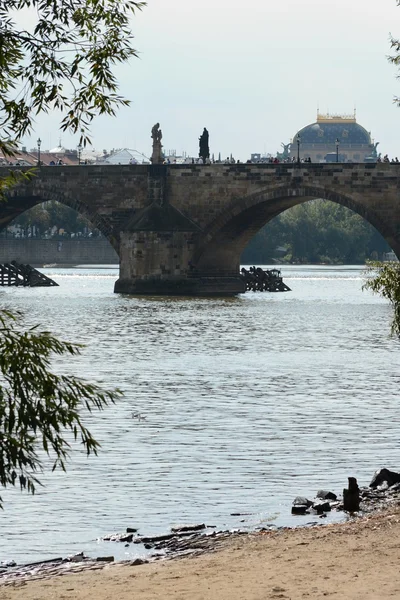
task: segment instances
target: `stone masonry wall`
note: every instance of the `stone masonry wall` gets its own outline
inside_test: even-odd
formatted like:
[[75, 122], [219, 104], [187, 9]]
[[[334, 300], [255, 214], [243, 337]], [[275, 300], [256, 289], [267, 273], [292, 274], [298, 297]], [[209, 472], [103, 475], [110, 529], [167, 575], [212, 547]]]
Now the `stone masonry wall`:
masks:
[[105, 235], [117, 251], [119, 246], [119, 232], [135, 212], [146, 206], [148, 199], [148, 167], [140, 165], [92, 166], [65, 166], [43, 167], [30, 182], [23, 181], [11, 190], [8, 200], [0, 206], [0, 227], [4, 227], [23, 212], [41, 202], [53, 200], [58, 201], [74, 209], [86, 218]]
[[303, 164], [297, 165], [281, 163], [276, 165], [272, 164], [246, 164], [202, 166], [190, 165], [170, 166], [168, 173], [169, 202], [203, 227], [207, 227], [217, 216], [228, 209], [236, 202], [255, 195], [281, 190], [284, 194], [286, 190], [292, 191], [301, 188], [307, 188], [314, 193], [314, 197], [326, 197], [361, 208], [367, 216], [369, 209], [383, 214], [396, 213], [400, 229], [400, 165], [380, 163], [374, 164]]
[[85, 240], [72, 240], [68, 239], [60, 241], [52, 240], [30, 239], [10, 239], [0, 238], [0, 263], [10, 262], [13, 260], [25, 264], [27, 263], [33, 266], [42, 266], [45, 264], [63, 264], [67, 265], [88, 264], [111, 264], [115, 265], [119, 263], [119, 259], [118, 255], [108, 241], [103, 239]]
[[200, 225], [206, 236], [205, 243], [215, 242], [215, 246], [225, 243], [228, 239], [239, 241], [241, 236], [244, 245], [256, 231], [273, 217], [290, 207], [313, 198], [324, 198], [346, 206], [361, 215], [380, 231], [395, 251], [400, 255], [400, 165], [380, 163], [374, 164], [283, 164], [251, 164], [198, 166], [194, 165], [172, 166], [168, 172], [169, 201], [184, 214]]
[[[189, 165], [168, 165], [160, 176], [166, 183], [161, 201], [169, 203], [206, 231], [218, 227], [217, 221], [225, 223], [257, 203], [271, 202], [279, 198], [291, 197], [298, 200], [281, 204], [282, 210], [307, 198], [321, 197], [339, 202], [357, 211], [378, 228], [384, 228], [383, 234], [398, 237], [400, 233], [400, 165], [380, 163], [374, 164], [281, 164]], [[12, 191], [8, 202], [0, 206], [0, 227], [12, 221], [19, 213], [43, 200], [57, 200], [71, 206], [90, 219], [108, 238], [118, 251], [119, 233], [126, 230], [126, 226], [135, 214], [151, 202], [154, 180], [150, 176], [152, 167], [144, 165], [130, 165], [96, 166], [44, 167], [31, 182], [23, 182]], [[264, 223], [259, 221], [256, 225], [260, 228]]]

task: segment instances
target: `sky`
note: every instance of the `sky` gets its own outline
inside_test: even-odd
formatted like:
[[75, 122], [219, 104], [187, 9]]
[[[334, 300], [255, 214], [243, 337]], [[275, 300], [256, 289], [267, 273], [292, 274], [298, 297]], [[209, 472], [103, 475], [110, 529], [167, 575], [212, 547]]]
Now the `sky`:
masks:
[[[223, 157], [232, 154], [236, 159], [247, 160], [253, 152], [274, 154], [293, 138], [298, 130], [316, 120], [317, 108], [322, 112], [348, 114], [357, 108], [357, 121], [371, 133], [381, 152], [400, 156], [400, 110], [393, 102], [394, 95], [400, 95], [400, 80], [396, 79], [397, 69], [386, 60], [390, 52], [390, 34], [400, 38], [400, 8], [393, 0], [179, 0], [148, 0], [148, 5], [131, 20], [135, 45], [140, 57], [117, 69], [121, 93], [132, 101], [130, 106], [119, 110], [117, 117], [100, 117], [94, 123], [92, 129], [93, 147], [97, 150], [128, 147], [149, 156], [151, 152], [151, 128], [158, 121], [163, 132], [164, 151], [186, 152], [192, 156], [198, 156], [198, 138], [206, 126], [210, 135], [210, 152]], [[37, 117], [34, 134], [23, 142], [32, 148], [38, 136], [42, 139], [42, 150], [58, 145], [60, 113]], [[79, 142], [72, 135], [62, 134], [62, 145], [74, 149]]]

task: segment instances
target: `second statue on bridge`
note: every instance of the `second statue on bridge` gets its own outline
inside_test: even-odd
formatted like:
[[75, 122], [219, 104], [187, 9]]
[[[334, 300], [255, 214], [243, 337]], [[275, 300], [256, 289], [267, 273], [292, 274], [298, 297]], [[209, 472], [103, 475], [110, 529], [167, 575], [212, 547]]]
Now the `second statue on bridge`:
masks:
[[162, 138], [162, 132], [160, 128], [160, 124], [156, 123], [152, 128], [151, 135], [153, 142], [152, 154], [151, 159], [152, 164], [162, 164], [163, 160], [162, 146], [161, 142]]

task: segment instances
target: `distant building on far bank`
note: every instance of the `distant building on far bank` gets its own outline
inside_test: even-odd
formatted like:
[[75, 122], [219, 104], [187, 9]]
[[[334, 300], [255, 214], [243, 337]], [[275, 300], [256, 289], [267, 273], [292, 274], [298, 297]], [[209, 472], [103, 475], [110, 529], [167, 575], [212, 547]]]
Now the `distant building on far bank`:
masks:
[[[62, 165], [78, 165], [79, 161], [78, 154], [76, 149], [67, 149], [59, 145], [59, 146], [50, 150], [40, 150], [40, 158], [41, 164], [45, 166], [58, 164], [60, 160]], [[36, 147], [28, 151], [26, 147], [22, 147], [22, 149], [15, 152], [13, 156], [6, 156], [0, 152], [0, 166], [23, 166], [30, 167], [37, 166], [39, 158], [39, 149]]]
[[325, 162], [327, 155], [338, 152], [340, 162], [372, 162], [378, 159], [377, 147], [379, 143], [374, 143], [369, 132], [356, 122], [356, 112], [352, 115], [322, 114], [318, 111], [316, 122], [300, 129], [294, 136], [288, 150], [290, 159], [297, 159], [297, 153], [299, 148], [300, 159], [311, 158], [311, 162]]
[[371, 138], [371, 133], [357, 123], [355, 110], [353, 115], [322, 114], [317, 111], [317, 121], [298, 130], [289, 144], [281, 143], [282, 151], [274, 155], [263, 153], [252, 153], [250, 161], [256, 163], [273, 162], [275, 158], [284, 162], [297, 161], [298, 155], [300, 160], [311, 159], [312, 163], [336, 162], [336, 158], [341, 162], [376, 162], [380, 155], [377, 150], [379, 142], [375, 143]]
[[122, 148], [120, 149], [115, 149], [109, 152], [103, 150], [103, 155], [97, 158], [96, 162], [99, 164], [113, 165], [144, 164], [150, 164], [150, 161], [148, 157], [136, 150], [127, 148]]

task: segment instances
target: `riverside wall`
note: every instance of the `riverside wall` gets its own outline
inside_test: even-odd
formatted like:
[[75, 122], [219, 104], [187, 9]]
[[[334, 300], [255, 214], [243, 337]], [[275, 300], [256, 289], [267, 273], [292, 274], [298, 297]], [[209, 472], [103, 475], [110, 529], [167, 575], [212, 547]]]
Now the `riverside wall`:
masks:
[[79, 240], [71, 239], [56, 240], [52, 239], [40, 239], [30, 238], [26, 239], [4, 238], [0, 238], [0, 263], [10, 262], [14, 260], [20, 263], [26, 263], [36, 266], [42, 266], [45, 264], [61, 264], [66, 265], [89, 264], [119, 264], [119, 259], [118, 255], [109, 242], [105, 239], [83, 239]]

